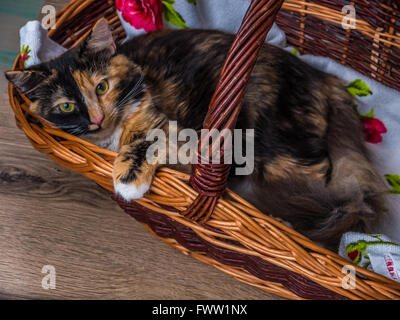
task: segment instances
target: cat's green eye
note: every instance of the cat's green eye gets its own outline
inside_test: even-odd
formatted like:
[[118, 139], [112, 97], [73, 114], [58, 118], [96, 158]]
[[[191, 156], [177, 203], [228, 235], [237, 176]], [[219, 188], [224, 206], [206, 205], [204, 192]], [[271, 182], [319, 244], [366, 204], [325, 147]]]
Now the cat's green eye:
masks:
[[75, 109], [75, 104], [73, 103], [61, 103], [63, 104], [59, 104], [59, 108], [62, 112], [66, 113], [70, 113], [74, 111]]
[[108, 81], [107, 80], [103, 80], [97, 85], [96, 90], [96, 94], [99, 96], [103, 95], [108, 91], [109, 87]]

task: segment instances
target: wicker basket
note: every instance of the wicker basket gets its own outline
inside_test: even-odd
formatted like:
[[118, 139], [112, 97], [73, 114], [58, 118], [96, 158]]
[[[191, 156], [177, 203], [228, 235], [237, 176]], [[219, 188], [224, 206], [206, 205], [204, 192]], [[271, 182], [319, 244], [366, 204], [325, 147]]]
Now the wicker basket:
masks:
[[[356, 267], [357, 275], [356, 289], [346, 291], [342, 286], [342, 268], [349, 263], [336, 254], [318, 246], [302, 235], [264, 214], [229, 190], [225, 190], [226, 166], [195, 166], [192, 177], [166, 168], [159, 169], [148, 196], [138, 201], [127, 203], [113, 196], [123, 209], [139, 221], [153, 234], [169, 245], [225, 272], [244, 282], [269, 292], [292, 299], [400, 299], [400, 284], [372, 272]], [[341, 9], [347, 2], [339, 0], [291, 1], [275, 0], [253, 0], [240, 29], [223, 68], [217, 90], [213, 98], [204, 126], [208, 128], [233, 128], [240, 106], [241, 99], [261, 45], [273, 21], [277, 18], [277, 23], [287, 34], [289, 42], [301, 51], [330, 57], [395, 89], [400, 90], [400, 11], [394, 1], [374, 1], [356, 0], [352, 2], [357, 11], [357, 29], [344, 30], [341, 26], [342, 17]], [[46, 154], [62, 166], [75, 171], [93, 180], [112, 193], [113, 187], [111, 175], [115, 153], [100, 148], [48, 125], [28, 111], [29, 100], [9, 84], [9, 97], [18, 125], [25, 133], [37, 150]], [[117, 41], [125, 37], [111, 0], [74, 0], [58, 13], [56, 29], [48, 33], [53, 39], [67, 47], [75, 46], [89, 33], [91, 28], [100, 17], [106, 17], [111, 24]], [[21, 58], [17, 56], [13, 69], [21, 68]]]

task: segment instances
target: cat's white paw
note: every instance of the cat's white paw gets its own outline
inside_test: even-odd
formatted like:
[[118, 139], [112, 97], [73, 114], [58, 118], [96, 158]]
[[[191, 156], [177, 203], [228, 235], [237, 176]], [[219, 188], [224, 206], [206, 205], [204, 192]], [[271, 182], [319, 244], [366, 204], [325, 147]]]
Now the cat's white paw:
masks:
[[147, 191], [149, 190], [150, 186], [150, 184], [143, 184], [138, 186], [134, 184], [114, 183], [114, 185], [115, 193], [119, 194], [124, 200], [129, 201], [136, 200], [142, 198]]

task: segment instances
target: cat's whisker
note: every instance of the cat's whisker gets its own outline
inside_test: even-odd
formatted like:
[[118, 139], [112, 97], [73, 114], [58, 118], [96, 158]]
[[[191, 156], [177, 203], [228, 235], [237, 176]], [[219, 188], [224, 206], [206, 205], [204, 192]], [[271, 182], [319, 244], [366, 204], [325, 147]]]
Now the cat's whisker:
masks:
[[138, 91], [133, 92], [130, 94], [124, 97], [116, 106], [117, 108], [121, 107], [125, 105], [131, 100], [135, 98], [141, 91], [142, 90], [138, 90]]
[[125, 100], [130, 98], [131, 97], [136, 94], [140, 86], [142, 85], [143, 81], [141, 80], [140, 79], [138, 83], [136, 83], [136, 84], [125, 96], [121, 101], [125, 101]]
[[86, 128], [74, 125], [64, 125], [58, 127], [60, 128], [68, 133], [72, 135], [76, 135], [77, 136], [85, 134], [89, 131], [88, 128]]
[[127, 104], [131, 99], [135, 98], [138, 94], [142, 92], [143, 88], [141, 87], [144, 81], [144, 77], [142, 74], [141, 77], [139, 80], [131, 90], [119, 101], [115, 107], [118, 108], [119, 108]]
[[63, 129], [75, 128], [78, 126], [74, 125], [57, 125], [58, 128]]

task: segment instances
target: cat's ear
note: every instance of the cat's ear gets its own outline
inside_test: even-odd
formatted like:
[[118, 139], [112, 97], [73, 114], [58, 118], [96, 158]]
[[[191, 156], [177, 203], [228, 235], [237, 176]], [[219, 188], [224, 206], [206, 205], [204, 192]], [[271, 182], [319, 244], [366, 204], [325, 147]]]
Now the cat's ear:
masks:
[[19, 89], [29, 98], [30, 94], [47, 76], [44, 71], [26, 70], [24, 71], [6, 71], [5, 75], [8, 81], [10, 81], [13, 85]]
[[102, 52], [105, 52], [110, 55], [114, 55], [116, 51], [116, 46], [108, 22], [105, 18], [101, 18], [95, 25], [89, 35], [84, 41], [82, 48], [82, 52], [94, 54]]

